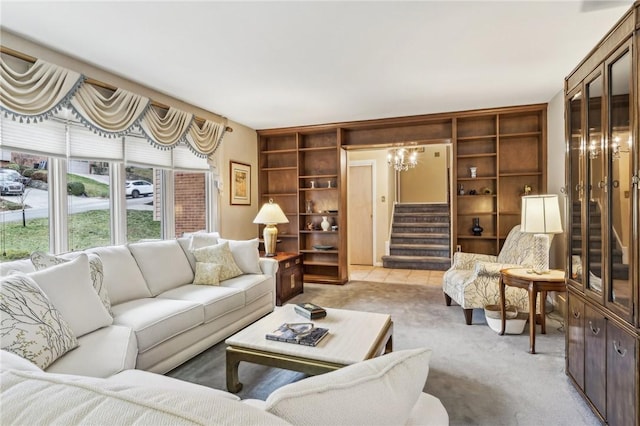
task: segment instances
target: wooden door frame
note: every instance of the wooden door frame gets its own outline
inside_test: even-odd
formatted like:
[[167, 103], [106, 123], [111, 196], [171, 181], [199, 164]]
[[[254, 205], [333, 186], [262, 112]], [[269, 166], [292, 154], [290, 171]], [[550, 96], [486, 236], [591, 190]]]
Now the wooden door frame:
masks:
[[[375, 177], [377, 176], [376, 163], [374, 160], [357, 160], [353, 161], [349, 161], [347, 165], [348, 174], [346, 179], [349, 183], [349, 176], [351, 171], [351, 167], [363, 167], [367, 166], [371, 167], [371, 196], [372, 226], [371, 230], [372, 236], [371, 262], [373, 266], [382, 266], [376, 264], [376, 253], [377, 241], [375, 229], [376, 229], [377, 210], [376, 206], [377, 194], [376, 180]], [[350, 265], [350, 254], [351, 241], [354, 239], [348, 237], [347, 258], [347, 264]], [[347, 198], [349, 198], [349, 187], [347, 184]], [[351, 228], [348, 224], [347, 229]], [[347, 222], [349, 217], [347, 213]]]

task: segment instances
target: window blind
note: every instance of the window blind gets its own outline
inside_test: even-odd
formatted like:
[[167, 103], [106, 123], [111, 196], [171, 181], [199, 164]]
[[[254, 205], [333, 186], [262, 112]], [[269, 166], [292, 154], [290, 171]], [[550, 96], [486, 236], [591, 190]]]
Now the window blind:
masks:
[[0, 148], [5, 149], [56, 157], [66, 157], [66, 143], [65, 126], [63, 123], [53, 120], [45, 120], [35, 123], [22, 123], [7, 117], [1, 116], [0, 121], [1, 133]]
[[107, 161], [124, 161], [124, 150], [122, 137], [114, 137], [110, 138], [99, 135], [84, 127], [78, 127], [78, 125], [69, 125], [69, 156], [75, 159], [102, 160]]
[[133, 136], [125, 136], [125, 160], [126, 164], [134, 164], [146, 166], [165, 168], [170, 169], [172, 166], [172, 155], [171, 150], [168, 149], [164, 150], [153, 147], [145, 138]]
[[192, 153], [188, 147], [184, 145], [179, 145], [172, 150], [173, 162], [173, 167], [175, 170], [192, 171], [210, 171], [210, 167], [207, 161], [207, 158], [201, 158]]

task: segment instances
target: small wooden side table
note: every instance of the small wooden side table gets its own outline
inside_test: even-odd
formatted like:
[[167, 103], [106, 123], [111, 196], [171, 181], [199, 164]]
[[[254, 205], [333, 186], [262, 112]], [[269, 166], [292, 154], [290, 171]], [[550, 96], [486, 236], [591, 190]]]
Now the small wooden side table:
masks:
[[280, 306], [285, 302], [298, 294], [303, 293], [303, 254], [279, 252], [274, 256], [269, 258], [274, 259], [280, 264], [276, 276], [276, 305]]
[[529, 273], [527, 268], [509, 268], [500, 270], [500, 284], [501, 330], [500, 335], [504, 335], [506, 323], [505, 316], [505, 285], [521, 288], [528, 290], [529, 296], [530, 354], [535, 354], [536, 309], [538, 292], [542, 294], [540, 309], [540, 314], [541, 334], [546, 334], [545, 304], [547, 291], [566, 292], [566, 283], [564, 271], [560, 270], [550, 270], [549, 273], [543, 274]]

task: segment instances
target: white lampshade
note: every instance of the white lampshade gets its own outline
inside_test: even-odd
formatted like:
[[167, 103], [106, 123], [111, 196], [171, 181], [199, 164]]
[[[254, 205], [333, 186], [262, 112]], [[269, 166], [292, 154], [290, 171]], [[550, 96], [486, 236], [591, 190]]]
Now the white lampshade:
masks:
[[555, 234], [563, 232], [559, 208], [558, 195], [531, 195], [531, 196], [522, 196], [521, 232], [539, 234]]
[[289, 221], [282, 210], [278, 204], [274, 203], [272, 199], [270, 199], [269, 202], [264, 204], [258, 213], [253, 222], [257, 224], [270, 224], [289, 223]]

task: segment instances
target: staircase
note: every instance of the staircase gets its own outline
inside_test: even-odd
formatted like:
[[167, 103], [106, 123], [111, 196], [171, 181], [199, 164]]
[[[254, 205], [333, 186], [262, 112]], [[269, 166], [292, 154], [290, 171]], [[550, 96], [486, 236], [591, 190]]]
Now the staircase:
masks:
[[[589, 240], [589, 266], [592, 273], [598, 277], [602, 277], [602, 242], [601, 213], [598, 204], [594, 202], [590, 202], [589, 210], [590, 214], [589, 223], [589, 233], [591, 234]], [[610, 251], [612, 261], [610, 274], [612, 279], [629, 280], [629, 265], [623, 264], [622, 259], [622, 251], [616, 247]], [[580, 228], [580, 202], [574, 202], [572, 227], [573, 225], [572, 239], [572, 254], [577, 255], [582, 255]]]
[[394, 214], [390, 240], [390, 255], [382, 257], [384, 268], [405, 269], [436, 270], [448, 270], [451, 264], [450, 243], [450, 212], [448, 204], [399, 204], [394, 205]]

